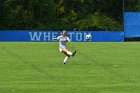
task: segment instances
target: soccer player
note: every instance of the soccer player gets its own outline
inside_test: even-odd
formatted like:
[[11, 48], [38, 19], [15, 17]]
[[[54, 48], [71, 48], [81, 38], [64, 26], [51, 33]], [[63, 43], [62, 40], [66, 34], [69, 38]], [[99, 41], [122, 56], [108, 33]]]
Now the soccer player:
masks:
[[67, 34], [66, 30], [63, 30], [62, 35], [57, 37], [58, 38], [53, 38], [53, 40], [59, 40], [59, 48], [60, 52], [64, 53], [66, 56], [64, 59], [63, 64], [67, 64], [66, 63], [71, 56], [73, 56], [74, 57], [76, 53], [76, 51], [73, 52], [73, 53], [68, 50], [66, 44], [67, 42], [71, 42], [71, 39], [70, 41], [69, 37], [66, 36]]

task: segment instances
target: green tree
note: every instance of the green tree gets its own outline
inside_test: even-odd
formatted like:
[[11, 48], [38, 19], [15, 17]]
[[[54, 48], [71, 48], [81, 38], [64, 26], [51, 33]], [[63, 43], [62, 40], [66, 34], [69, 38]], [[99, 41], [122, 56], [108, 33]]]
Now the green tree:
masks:
[[[122, 0], [0, 0], [0, 29], [22, 29], [49, 30], [61, 30], [63, 29], [72, 30], [75, 28], [78, 30], [123, 30], [123, 5]], [[128, 8], [126, 9], [133, 9], [138, 8], [138, 5], [134, 6], [134, 5], [138, 3], [131, 0], [126, 0], [126, 5]], [[133, 7], [131, 7], [132, 2], [133, 3]]]

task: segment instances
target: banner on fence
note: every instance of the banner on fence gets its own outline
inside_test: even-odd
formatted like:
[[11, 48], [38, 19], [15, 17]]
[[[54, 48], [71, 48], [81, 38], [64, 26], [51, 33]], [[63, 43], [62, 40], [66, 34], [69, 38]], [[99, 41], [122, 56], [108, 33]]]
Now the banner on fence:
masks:
[[[60, 31], [38, 31], [22, 30], [17, 30], [15, 31], [0, 31], [0, 41], [7, 42], [5, 41], [10, 42], [54, 42], [53, 39], [53, 38], [58, 36], [62, 34], [61, 33]], [[124, 33], [122, 32], [115, 32], [107, 31], [109, 32], [99, 31], [69, 31], [67, 35], [68, 35], [73, 42], [123, 42], [124, 40]], [[90, 35], [92, 36], [91, 40], [86, 40], [86, 35]]]

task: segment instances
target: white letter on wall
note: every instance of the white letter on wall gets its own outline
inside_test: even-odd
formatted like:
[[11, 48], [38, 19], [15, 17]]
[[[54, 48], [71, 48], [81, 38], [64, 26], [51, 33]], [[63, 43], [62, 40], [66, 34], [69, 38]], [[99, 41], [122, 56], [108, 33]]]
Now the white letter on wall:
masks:
[[[44, 41], [50, 41], [50, 32], [44, 32]], [[48, 38], [48, 39], [47, 40], [47, 38]]]
[[78, 32], [76, 34], [76, 41], [82, 41], [82, 33]]
[[[31, 42], [32, 41], [40, 41], [42, 33], [43, 32], [29, 32]], [[39, 34], [38, 35], [38, 33], [39, 33]]]
[[75, 32], [71, 32], [67, 33], [69, 34], [71, 41], [72, 41], [74, 33]]

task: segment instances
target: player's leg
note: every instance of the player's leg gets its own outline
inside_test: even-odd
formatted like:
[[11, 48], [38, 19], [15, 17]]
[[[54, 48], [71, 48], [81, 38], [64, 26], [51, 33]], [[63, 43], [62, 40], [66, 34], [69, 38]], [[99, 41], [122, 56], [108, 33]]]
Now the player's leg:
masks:
[[61, 52], [63, 53], [70, 58], [70, 55], [63, 51]]
[[[63, 62], [64, 62], [64, 64], [67, 62], [70, 57], [70, 56], [74, 56], [76, 54], [76, 50], [74, 53], [72, 53], [65, 48], [63, 49], [62, 50], [62, 51], [66, 56]], [[69, 54], [68, 55], [68, 53], [69, 53]]]
[[64, 64], [67, 62], [70, 57], [71, 56], [66, 53], [66, 49], [62, 48], [59, 48], [60, 52], [65, 54], [66, 56], [63, 61]]
[[74, 56], [76, 52], [76, 51], [73, 53], [67, 50], [67, 48], [59, 48], [60, 52], [64, 53], [66, 56], [64, 59], [63, 63], [65, 64], [68, 60], [70, 57], [70, 56]]
[[71, 56], [73, 55], [73, 53], [69, 51], [65, 48], [63, 48], [62, 51], [63, 53], [68, 55]]
[[70, 57], [66, 56], [63, 61], [64, 64], [66, 64], [66, 63]]
[[76, 50], [74, 51], [72, 56], [74, 57], [76, 53]]
[[65, 48], [64, 49], [63, 47], [62, 52], [68, 55], [73, 56], [77, 53], [76, 52], [75, 50], [73, 53], [69, 51]]
[[71, 51], [68, 55], [67, 51], [69, 51], [65, 48], [63, 48], [62, 51], [66, 56], [64, 59], [63, 63], [66, 64], [66, 63], [72, 54], [71, 55]]

